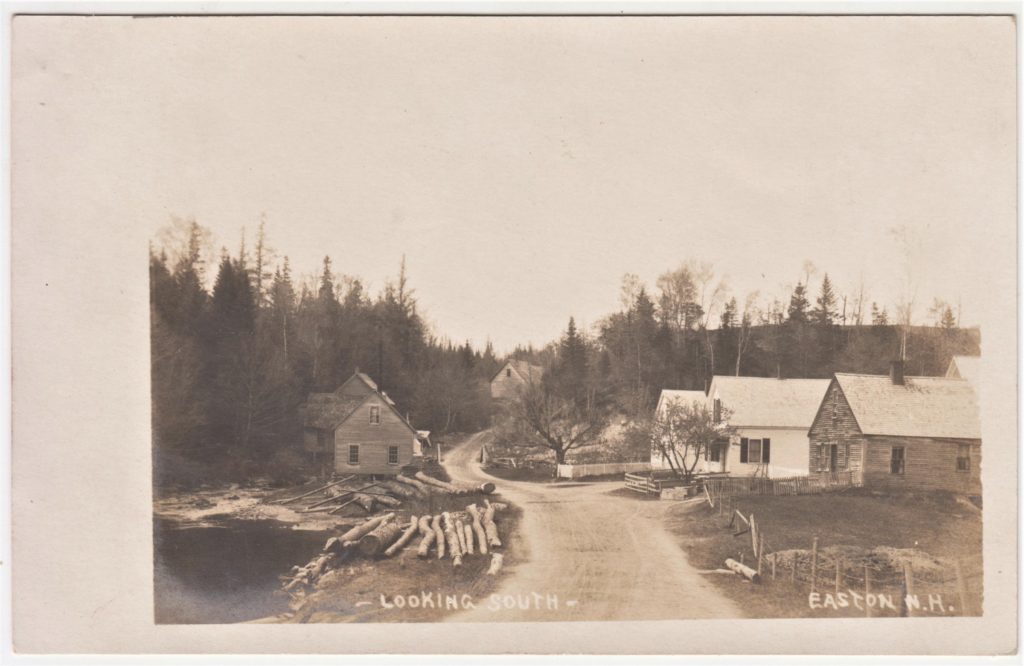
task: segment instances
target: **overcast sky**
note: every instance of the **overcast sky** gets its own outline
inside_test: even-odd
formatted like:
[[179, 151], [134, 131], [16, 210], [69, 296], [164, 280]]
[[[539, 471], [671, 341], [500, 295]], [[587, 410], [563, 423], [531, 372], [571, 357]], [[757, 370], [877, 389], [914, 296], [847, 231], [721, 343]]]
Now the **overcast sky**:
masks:
[[508, 350], [517, 343], [543, 344], [559, 334], [570, 315], [589, 325], [618, 307], [619, 281], [628, 271], [648, 282], [690, 257], [711, 262], [741, 300], [751, 290], [782, 298], [810, 260], [847, 293], [863, 279], [869, 298], [893, 306], [906, 280], [906, 256], [890, 231], [903, 226], [912, 240], [911, 270], [922, 320], [933, 296], [962, 301], [965, 325], [979, 322], [977, 304], [987, 297], [985, 228], [1013, 224], [1016, 176], [1013, 22], [1006, 18], [875, 18], [549, 18], [119, 19], [16, 23], [16, 37], [26, 35], [15, 61], [16, 114], [91, 166], [74, 180], [84, 224], [92, 214], [158, 229], [173, 216], [194, 217], [234, 252], [243, 224], [252, 232], [265, 212], [271, 244], [301, 273], [312, 273], [329, 253], [337, 273], [359, 275], [375, 289], [396, 272], [403, 253], [423, 310], [438, 334]]

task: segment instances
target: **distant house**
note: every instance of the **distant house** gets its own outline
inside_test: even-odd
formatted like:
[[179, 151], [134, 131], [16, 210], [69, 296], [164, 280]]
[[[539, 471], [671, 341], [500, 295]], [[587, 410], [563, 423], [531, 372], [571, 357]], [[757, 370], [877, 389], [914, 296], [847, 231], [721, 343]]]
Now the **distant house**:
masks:
[[538, 365], [534, 365], [526, 361], [516, 360], [509, 360], [492, 378], [490, 382], [490, 390], [492, 399], [499, 400], [514, 398], [521, 389], [529, 384], [540, 382], [543, 374], [543, 368]]
[[889, 375], [835, 374], [809, 432], [809, 465], [812, 472], [853, 471], [862, 473], [864, 486], [895, 490], [917, 490], [938, 489], [973, 495], [980, 493], [981, 432], [976, 393], [970, 381], [961, 378], [904, 377], [902, 363], [895, 362]]
[[808, 431], [829, 384], [828, 379], [784, 379], [753, 377], [714, 376], [708, 391], [709, 408], [738, 432], [730, 441], [723, 441], [709, 450], [703, 467], [709, 472], [727, 472], [734, 476], [761, 476], [772, 478], [806, 475], [809, 471], [806, 453]]
[[[703, 391], [683, 390], [670, 390], [666, 389], [661, 392], [655, 411], [657, 417], [664, 417], [670, 404], [693, 405], [705, 406], [707, 402], [707, 397]], [[673, 465], [661, 454], [660, 450], [653, 448], [651, 454], [651, 464], [653, 469], [671, 469]], [[692, 462], [692, 457], [684, 461], [688, 467]]]
[[304, 448], [327, 469], [339, 474], [398, 474], [403, 467], [416, 463], [422, 456], [422, 444], [428, 437], [413, 428], [397, 410], [394, 403], [367, 375], [357, 372], [333, 393], [312, 393], [302, 407], [303, 435]]
[[951, 360], [945, 376], [948, 378], [953, 378], [966, 379], [976, 387], [980, 372], [981, 360], [979, 356], [954, 356]]

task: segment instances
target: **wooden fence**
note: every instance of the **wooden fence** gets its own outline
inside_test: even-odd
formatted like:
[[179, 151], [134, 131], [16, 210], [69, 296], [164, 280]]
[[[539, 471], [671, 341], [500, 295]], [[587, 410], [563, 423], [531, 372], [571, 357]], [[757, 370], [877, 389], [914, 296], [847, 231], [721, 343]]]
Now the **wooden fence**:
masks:
[[863, 482], [861, 471], [846, 471], [842, 472], [820, 473], [811, 475], [780, 478], [724, 476], [704, 479], [703, 484], [712, 500], [724, 496], [768, 495], [773, 496], [815, 494], [844, 488], [861, 486]]
[[721, 496], [715, 501], [707, 491], [708, 503], [725, 529], [733, 530], [733, 537], [741, 538], [738, 562], [754, 572], [756, 582], [789, 585], [802, 593], [806, 591], [811, 609], [820, 609], [823, 615], [833, 614], [875, 616], [959, 616], [982, 615], [982, 557], [929, 562], [929, 566], [915, 569], [910, 560], [883, 564], [870, 557], [844, 559], [841, 549], [823, 549], [817, 536], [813, 538], [808, 549], [776, 549], [766, 535], [765, 530], [752, 513], [746, 516], [733, 506], [732, 496]]
[[585, 464], [557, 464], [557, 476], [561, 478], [576, 479], [591, 476], [597, 476], [622, 473], [637, 473], [649, 471], [651, 467], [651, 462], [634, 462], [630, 463], [607, 463]]

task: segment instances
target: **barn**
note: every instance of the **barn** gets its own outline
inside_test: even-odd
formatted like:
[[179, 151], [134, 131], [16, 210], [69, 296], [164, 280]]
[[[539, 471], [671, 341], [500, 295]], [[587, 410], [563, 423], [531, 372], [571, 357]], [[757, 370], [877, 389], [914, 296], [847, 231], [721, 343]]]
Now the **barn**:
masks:
[[521, 360], [509, 360], [492, 378], [490, 382], [490, 391], [492, 399], [499, 400], [513, 399], [522, 388], [532, 383], [538, 383], [542, 379], [543, 367]]
[[416, 464], [422, 459], [422, 436], [397, 410], [394, 403], [367, 375], [357, 372], [333, 393], [312, 393], [301, 409], [302, 414], [304, 447], [325, 470], [340, 474], [360, 474], [391, 475], [400, 473], [403, 467]]
[[893, 362], [889, 376], [837, 373], [831, 381], [809, 432], [809, 467], [812, 473], [852, 471], [861, 476], [864, 486], [888, 490], [944, 490], [969, 495], [980, 495], [981, 431], [976, 393], [969, 380], [951, 377], [904, 377], [902, 362]]

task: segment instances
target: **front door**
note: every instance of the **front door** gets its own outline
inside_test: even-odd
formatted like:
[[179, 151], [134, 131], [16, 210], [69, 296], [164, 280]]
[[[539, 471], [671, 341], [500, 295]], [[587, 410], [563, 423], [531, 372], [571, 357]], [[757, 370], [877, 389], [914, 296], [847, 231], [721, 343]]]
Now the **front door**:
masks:
[[829, 471], [833, 472], [837, 471], [838, 467], [838, 445], [832, 444], [829, 448]]

